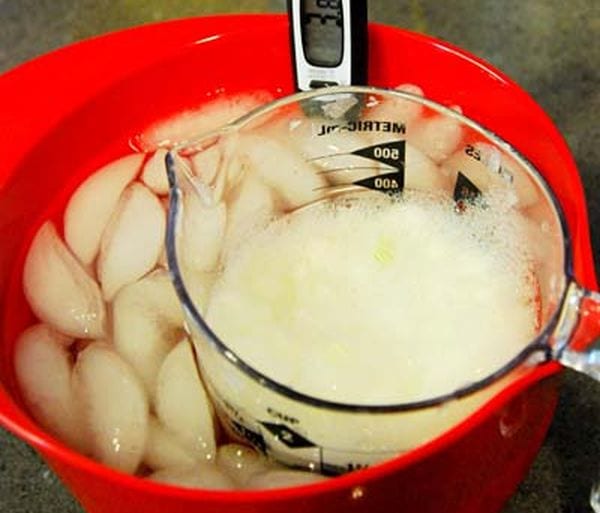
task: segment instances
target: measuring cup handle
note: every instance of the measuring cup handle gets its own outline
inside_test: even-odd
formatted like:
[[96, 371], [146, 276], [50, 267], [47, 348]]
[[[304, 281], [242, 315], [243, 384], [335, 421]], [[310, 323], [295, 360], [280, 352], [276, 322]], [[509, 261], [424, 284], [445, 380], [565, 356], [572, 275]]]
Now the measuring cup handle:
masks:
[[[563, 348], [556, 351], [555, 357], [564, 366], [585, 374], [600, 382], [600, 293], [584, 289], [573, 283], [567, 293], [566, 324], [572, 324], [571, 334]], [[592, 487], [590, 497], [590, 505], [595, 513], [600, 513], [600, 477]]]
[[556, 355], [557, 359], [562, 365], [587, 375], [600, 382], [600, 293], [580, 288], [576, 286], [576, 290], [569, 291], [575, 323], [568, 341], [563, 348], [558, 350]]

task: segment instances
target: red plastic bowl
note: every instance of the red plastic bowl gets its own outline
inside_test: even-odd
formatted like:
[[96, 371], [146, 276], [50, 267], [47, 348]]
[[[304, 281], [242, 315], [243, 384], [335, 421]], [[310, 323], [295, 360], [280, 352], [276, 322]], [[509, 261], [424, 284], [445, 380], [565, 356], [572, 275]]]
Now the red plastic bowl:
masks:
[[[557, 400], [558, 364], [544, 364], [530, 371], [460, 425], [432, 442], [386, 463], [311, 486], [260, 492], [224, 492], [178, 489], [123, 475], [78, 455], [41, 430], [22, 407], [11, 366], [15, 336], [33, 319], [20, 288], [23, 255], [34, 231], [44, 217], [60, 215], [66, 199], [87, 175], [107, 161], [129, 152], [128, 139], [161, 117], [198, 105], [221, 93], [266, 89], [278, 96], [292, 92], [287, 19], [278, 15], [197, 18], [145, 26], [82, 42], [28, 63], [0, 77], [0, 140], [4, 142], [0, 170], [0, 297], [1, 333], [0, 356], [0, 423], [36, 448], [90, 513], [185, 513], [304, 512], [337, 509], [347, 512], [406, 511], [424, 513], [497, 513], [523, 478], [546, 434]], [[556, 192], [566, 214], [573, 244], [575, 275], [581, 285], [596, 288], [583, 191], [574, 162], [562, 137], [540, 107], [510, 79], [475, 57], [440, 41], [381, 25], [371, 25], [369, 83], [386, 87], [408, 82], [420, 85], [428, 97], [446, 104], [459, 104], [467, 114], [511, 143], [538, 167]]]

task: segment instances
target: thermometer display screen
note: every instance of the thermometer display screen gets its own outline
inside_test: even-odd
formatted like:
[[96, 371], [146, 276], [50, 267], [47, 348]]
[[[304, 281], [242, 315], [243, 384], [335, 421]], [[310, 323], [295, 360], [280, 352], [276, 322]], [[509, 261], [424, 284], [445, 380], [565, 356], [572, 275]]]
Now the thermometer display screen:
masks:
[[303, 49], [307, 61], [313, 66], [326, 67], [336, 67], [341, 63], [343, 54], [343, 16], [341, 0], [306, 0], [301, 2], [301, 18]]

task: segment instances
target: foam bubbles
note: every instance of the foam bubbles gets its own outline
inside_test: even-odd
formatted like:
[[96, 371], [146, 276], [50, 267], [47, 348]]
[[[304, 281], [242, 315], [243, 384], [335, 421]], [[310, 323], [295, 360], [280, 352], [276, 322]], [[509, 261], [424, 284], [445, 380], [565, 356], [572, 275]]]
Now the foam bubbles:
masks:
[[349, 402], [380, 403], [418, 400], [453, 391], [461, 385], [495, 372], [534, 336], [535, 310], [527, 257], [522, 238], [521, 219], [502, 206], [502, 200], [492, 198], [458, 213], [452, 200], [416, 192], [407, 194], [400, 200], [372, 194], [356, 195], [352, 199], [321, 203], [285, 217], [249, 237], [225, 263], [223, 274], [216, 283], [207, 310], [208, 321], [220, 336], [238, 355], [267, 375], [298, 390], [327, 399]]

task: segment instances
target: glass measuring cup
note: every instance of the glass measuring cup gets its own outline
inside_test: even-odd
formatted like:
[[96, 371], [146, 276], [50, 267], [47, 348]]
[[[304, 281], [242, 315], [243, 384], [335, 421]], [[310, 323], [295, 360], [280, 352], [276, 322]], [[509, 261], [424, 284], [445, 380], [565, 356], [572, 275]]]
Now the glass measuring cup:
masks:
[[[594, 376], [594, 352], [584, 348], [598, 332], [598, 293], [585, 290], [573, 280], [568, 232], [557, 200], [539, 173], [505, 142], [455, 111], [408, 93], [354, 86], [304, 93], [278, 100], [225, 127], [174, 149], [166, 158], [171, 188], [167, 244], [169, 266], [195, 344], [198, 363], [221, 418], [231, 435], [244, 438], [282, 463], [336, 474], [371, 464], [411, 449], [446, 431], [478, 408], [504, 386], [533, 365], [553, 359]], [[518, 251], [523, 251], [536, 319], [531, 336], [519, 343], [509, 340], [494, 365], [475, 375], [458, 375], [445, 388], [406, 399], [337, 400], [270, 375], [223, 339], [210, 323], [211, 286], [222, 277], [236, 246], [230, 242], [232, 230], [253, 233], [258, 226], [291, 218], [320, 205], [335, 203], [350, 209], [364, 201], [397, 203], [415, 193], [444, 198], [456, 218], [465, 219], [475, 210], [502, 219], [518, 218], [523, 228]], [[433, 353], [438, 368], [451, 365]], [[377, 256], [385, 261], [389, 257], [384, 244]], [[314, 376], [328, 370], [320, 365]], [[432, 311], [430, 323], [439, 322]]]

